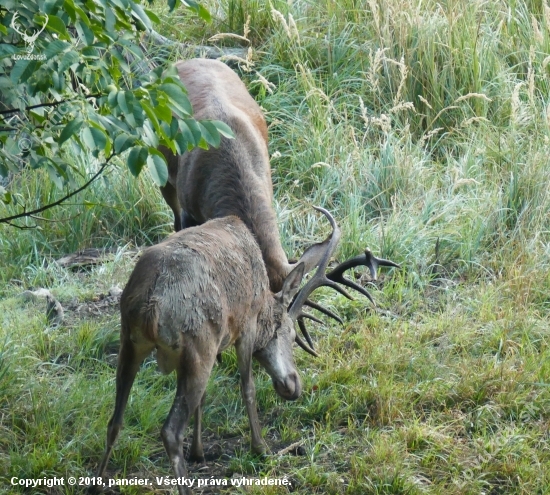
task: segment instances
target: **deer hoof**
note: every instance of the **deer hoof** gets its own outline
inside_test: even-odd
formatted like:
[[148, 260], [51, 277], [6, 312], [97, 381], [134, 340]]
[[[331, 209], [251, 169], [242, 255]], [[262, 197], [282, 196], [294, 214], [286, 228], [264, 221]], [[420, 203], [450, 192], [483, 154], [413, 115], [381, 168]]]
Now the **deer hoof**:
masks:
[[268, 447], [265, 443], [261, 443], [257, 445], [251, 445], [251, 450], [252, 454], [263, 457], [267, 455], [269, 451]]
[[188, 462], [193, 463], [204, 463], [205, 459], [204, 454], [202, 453], [190, 453], [188, 460]]

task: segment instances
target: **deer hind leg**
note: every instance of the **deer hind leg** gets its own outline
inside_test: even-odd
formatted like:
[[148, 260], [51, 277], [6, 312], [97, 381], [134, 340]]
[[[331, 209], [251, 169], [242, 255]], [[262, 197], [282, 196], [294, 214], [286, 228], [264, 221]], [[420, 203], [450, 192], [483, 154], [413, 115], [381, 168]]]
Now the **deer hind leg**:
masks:
[[102, 477], [104, 473], [115, 441], [122, 426], [124, 412], [128, 399], [131, 388], [141, 364], [145, 358], [152, 350], [154, 346], [138, 347], [128, 338], [122, 337], [117, 366], [116, 383], [116, 395], [114, 412], [108, 424], [106, 449], [97, 476]]
[[[163, 426], [161, 433], [164, 446], [173, 468], [174, 473], [177, 478], [185, 478], [187, 473], [183, 449], [183, 442], [187, 425], [191, 415], [200, 409], [200, 402], [204, 395], [209, 376], [214, 364], [216, 355], [215, 350], [208, 352], [200, 353], [190, 346], [186, 348], [177, 371], [177, 390], [173, 405]], [[178, 485], [179, 495], [187, 495], [192, 493], [182, 485]]]
[[195, 411], [194, 416], [194, 423], [193, 438], [190, 450], [189, 461], [194, 462], [204, 462], [204, 453], [202, 441], [202, 408], [204, 404], [206, 396], [206, 392], [204, 392], [202, 396], [201, 400]]

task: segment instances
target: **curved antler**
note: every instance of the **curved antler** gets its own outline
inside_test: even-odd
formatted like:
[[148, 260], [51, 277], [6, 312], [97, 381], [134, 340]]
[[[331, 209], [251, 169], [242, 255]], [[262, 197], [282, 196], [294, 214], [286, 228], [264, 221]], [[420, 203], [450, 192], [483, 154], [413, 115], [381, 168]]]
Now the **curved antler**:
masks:
[[338, 244], [340, 237], [340, 230], [331, 214], [323, 208], [319, 207], [313, 207], [317, 210], [323, 213], [329, 221], [333, 230], [329, 237], [322, 242], [314, 245], [307, 249], [300, 259], [304, 263], [306, 267], [313, 267], [317, 266], [317, 270], [306, 284], [296, 295], [288, 311], [289, 316], [294, 320], [296, 320], [303, 315], [302, 308], [311, 293], [320, 286], [325, 285], [332, 287], [340, 291], [344, 290], [338, 286], [336, 282], [329, 280], [324, 274], [331, 256]]
[[330, 258], [336, 248], [340, 238], [340, 230], [333, 218], [327, 210], [319, 207], [313, 207], [325, 215], [331, 224], [333, 231], [330, 236], [321, 243], [317, 243], [306, 250], [300, 259], [304, 264], [306, 273], [317, 266], [317, 271], [304, 287], [297, 293], [288, 311], [290, 317], [297, 321], [301, 331], [308, 344], [309, 349], [298, 336], [296, 340], [301, 347], [312, 355], [316, 355], [312, 340], [305, 325], [304, 318], [319, 322], [319, 320], [311, 315], [302, 311], [303, 306], [308, 306], [319, 311], [343, 324], [342, 319], [332, 312], [308, 299], [309, 295], [320, 286], [329, 286], [351, 300], [354, 299], [341, 285], [354, 289], [365, 296], [375, 305], [374, 299], [365, 288], [344, 276], [345, 271], [358, 266], [366, 266], [369, 270], [372, 279], [377, 281], [377, 270], [381, 266], [400, 268], [400, 265], [390, 260], [375, 257], [369, 248], [365, 249], [364, 254], [351, 258], [341, 263], [329, 272], [324, 274]]

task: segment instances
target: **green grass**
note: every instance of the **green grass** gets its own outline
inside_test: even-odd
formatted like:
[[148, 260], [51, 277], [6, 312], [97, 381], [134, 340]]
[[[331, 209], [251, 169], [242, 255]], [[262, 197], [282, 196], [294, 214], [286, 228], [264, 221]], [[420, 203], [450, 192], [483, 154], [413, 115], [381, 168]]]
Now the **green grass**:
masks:
[[[203, 427], [216, 438], [245, 437], [223, 462], [226, 476], [288, 477], [298, 494], [549, 494], [550, 488], [550, 196], [548, 189], [550, 130], [550, 8], [546, 0], [503, 2], [304, 1], [268, 3], [249, 0], [207, 1], [215, 20], [206, 26], [183, 10], [171, 13], [158, 4], [166, 35], [199, 45], [218, 32], [243, 34], [248, 15], [253, 66], [240, 73], [267, 115], [277, 211], [283, 245], [291, 258], [329, 231], [310, 206], [323, 205], [333, 213], [343, 232], [338, 259], [356, 255], [366, 247], [403, 265], [371, 286], [377, 308], [360, 299], [350, 302], [328, 290], [319, 291], [319, 300], [345, 317], [345, 326], [311, 327], [321, 355], [315, 360], [296, 350], [305, 389], [298, 402], [284, 403], [276, 395], [266, 374], [255, 368], [257, 395], [263, 432], [274, 451], [301, 439], [306, 454], [254, 458], [248, 451], [248, 422], [240, 396], [235, 356], [229, 352], [210, 380]], [[147, 176], [137, 181], [118, 167], [70, 204], [45, 213], [44, 220], [28, 220], [40, 229], [20, 230], [0, 225], [0, 477], [88, 476], [94, 473], [103, 451], [106, 427], [114, 400], [114, 367], [119, 325], [116, 312], [96, 316], [72, 314], [61, 329], [46, 329], [45, 302], [24, 302], [17, 294], [28, 288], [47, 287], [66, 305], [86, 302], [116, 284], [123, 287], [133, 266], [126, 247], [155, 243], [171, 231], [171, 214]], [[172, 401], [176, 379], [159, 375], [152, 360], [139, 373], [108, 470], [122, 477], [171, 475], [158, 433]], [[59, 268], [52, 260], [89, 246], [120, 248], [115, 260], [82, 274]], [[34, 170], [14, 179], [21, 201], [30, 208], [61, 196]], [[288, 487], [247, 487], [227, 493], [288, 493]], [[123, 488], [122, 493], [150, 493], [140, 488]], [[6, 485], [6, 493], [22, 493], [17, 488]]]

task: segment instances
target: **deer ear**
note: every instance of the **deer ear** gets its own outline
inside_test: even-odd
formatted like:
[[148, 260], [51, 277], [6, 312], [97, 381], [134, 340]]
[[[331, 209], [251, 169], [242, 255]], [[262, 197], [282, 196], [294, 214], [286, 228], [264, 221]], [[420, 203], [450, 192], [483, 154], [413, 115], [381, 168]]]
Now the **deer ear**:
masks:
[[305, 268], [304, 263], [300, 262], [293, 269], [287, 276], [284, 281], [283, 286], [281, 291], [278, 295], [282, 303], [285, 308], [289, 305], [292, 299], [298, 290], [303, 277]]

